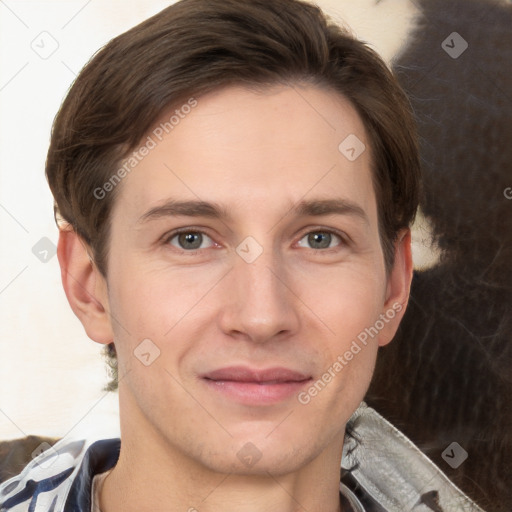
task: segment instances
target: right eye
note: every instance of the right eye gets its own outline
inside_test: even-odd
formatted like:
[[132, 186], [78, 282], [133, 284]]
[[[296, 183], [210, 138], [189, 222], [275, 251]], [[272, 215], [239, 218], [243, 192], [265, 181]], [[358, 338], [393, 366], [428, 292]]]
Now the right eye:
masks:
[[213, 246], [213, 242], [210, 237], [203, 233], [195, 231], [184, 231], [175, 233], [166, 238], [165, 243], [169, 243], [175, 247], [187, 251], [191, 251], [208, 248]]

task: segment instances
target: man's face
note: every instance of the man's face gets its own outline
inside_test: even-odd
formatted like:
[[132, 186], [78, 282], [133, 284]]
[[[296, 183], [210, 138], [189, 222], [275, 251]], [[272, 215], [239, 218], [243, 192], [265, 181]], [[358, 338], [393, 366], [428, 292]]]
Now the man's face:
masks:
[[[389, 341], [397, 321], [375, 323], [392, 307], [378, 230], [377, 210], [370, 169], [371, 155], [363, 124], [351, 105], [337, 94], [312, 87], [281, 87], [260, 94], [234, 86], [197, 98], [198, 104], [161, 140], [149, 133], [156, 144], [120, 184], [113, 212], [108, 267], [108, 303], [119, 361], [121, 432], [182, 455], [204, 467], [225, 472], [279, 474], [295, 470], [328, 450], [339, 457], [345, 424], [363, 398], [371, 378], [378, 345]], [[362, 148], [353, 136], [367, 146], [356, 160], [352, 157]], [[350, 135], [348, 148], [340, 144]]]

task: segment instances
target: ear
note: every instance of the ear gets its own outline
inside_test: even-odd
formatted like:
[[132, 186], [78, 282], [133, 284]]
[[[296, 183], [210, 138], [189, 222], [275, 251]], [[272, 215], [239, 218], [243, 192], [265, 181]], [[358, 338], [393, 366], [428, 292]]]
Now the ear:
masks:
[[68, 301], [73, 311], [82, 323], [89, 338], [99, 343], [106, 344], [113, 341], [113, 333], [110, 320], [107, 287], [105, 280], [94, 264], [89, 254], [87, 246], [74, 230], [66, 228], [60, 230], [57, 252], [59, 262], [61, 269], [61, 278]]
[[400, 232], [395, 245], [395, 251], [394, 264], [388, 277], [384, 310], [381, 315], [381, 319], [384, 323], [384, 327], [379, 334], [379, 345], [383, 346], [389, 343], [393, 338], [404, 315], [408, 303], [413, 272], [413, 267], [411, 247], [411, 233], [409, 228]]

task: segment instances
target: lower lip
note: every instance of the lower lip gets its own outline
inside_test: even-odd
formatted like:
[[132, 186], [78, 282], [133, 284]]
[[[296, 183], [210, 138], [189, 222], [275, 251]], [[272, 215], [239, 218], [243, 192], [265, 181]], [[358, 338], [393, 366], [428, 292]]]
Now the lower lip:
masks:
[[298, 394], [312, 379], [298, 382], [293, 381], [269, 384], [259, 384], [255, 382], [223, 381], [216, 381], [208, 379], [204, 379], [209, 388], [229, 398], [244, 404], [253, 405], [263, 405], [277, 403], [290, 398], [290, 397]]

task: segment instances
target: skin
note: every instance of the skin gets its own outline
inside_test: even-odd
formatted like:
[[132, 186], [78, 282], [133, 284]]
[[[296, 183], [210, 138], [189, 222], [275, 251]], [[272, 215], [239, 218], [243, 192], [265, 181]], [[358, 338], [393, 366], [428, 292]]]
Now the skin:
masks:
[[[61, 231], [58, 252], [64, 287], [70, 304], [91, 339], [104, 344], [115, 340], [119, 364], [119, 392], [122, 447], [118, 463], [108, 476], [101, 493], [100, 507], [103, 512], [150, 510], [246, 512], [339, 511], [339, 470], [346, 422], [363, 399], [373, 372], [377, 349], [392, 340], [407, 303], [412, 273], [409, 230], [399, 233], [394, 266], [387, 277], [378, 229], [376, 200], [371, 178], [371, 151], [363, 123], [350, 103], [335, 92], [296, 84], [256, 92], [232, 86], [200, 97], [196, 108], [146, 156], [122, 182], [114, 205], [107, 279], [103, 278], [89, 258], [87, 248], [73, 231]], [[305, 391], [347, 350], [356, 337], [395, 305], [404, 306], [331, 381], [306, 404], [298, 402], [297, 393], [270, 404], [243, 404], [209, 385], [199, 376], [214, 369], [235, 365], [264, 368], [279, 366], [298, 370], [311, 377]], [[225, 207], [230, 217], [168, 215], [140, 222], [146, 212], [171, 198], [182, 201], [209, 201]], [[361, 209], [363, 216], [349, 211], [320, 215], [298, 213], [293, 209], [302, 201], [340, 199]], [[350, 134], [355, 134], [368, 148], [352, 163], [337, 147]], [[143, 339], [151, 339], [161, 354], [147, 367], [133, 353]], [[239, 244], [251, 236], [264, 251], [250, 264], [235, 250], [240, 246], [255, 255], [255, 248]], [[247, 444], [262, 458], [249, 466], [236, 455]], [[200, 248], [193, 251], [173, 231], [185, 227]]]

